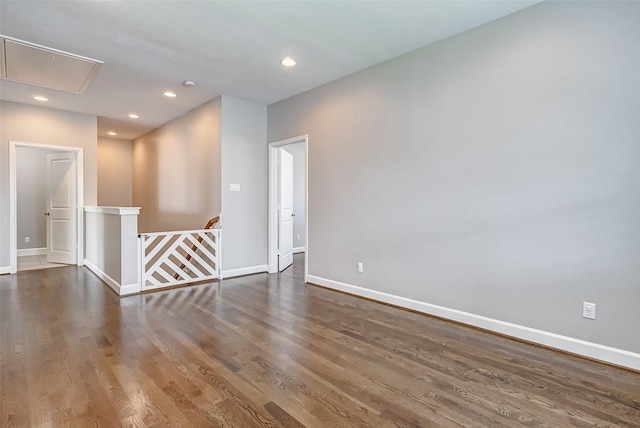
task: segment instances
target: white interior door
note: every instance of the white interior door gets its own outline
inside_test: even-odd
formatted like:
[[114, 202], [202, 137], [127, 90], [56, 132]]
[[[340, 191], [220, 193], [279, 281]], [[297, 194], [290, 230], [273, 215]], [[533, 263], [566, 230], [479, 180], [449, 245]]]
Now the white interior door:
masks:
[[54, 263], [77, 264], [77, 228], [76, 223], [77, 203], [76, 170], [75, 153], [71, 152], [47, 154], [47, 209], [45, 213], [47, 230], [47, 261]]
[[278, 226], [279, 246], [278, 270], [282, 271], [288, 267], [293, 263], [293, 219], [294, 215], [293, 210], [293, 155], [292, 155], [280, 147], [279, 152], [280, 161], [279, 172], [279, 222]]

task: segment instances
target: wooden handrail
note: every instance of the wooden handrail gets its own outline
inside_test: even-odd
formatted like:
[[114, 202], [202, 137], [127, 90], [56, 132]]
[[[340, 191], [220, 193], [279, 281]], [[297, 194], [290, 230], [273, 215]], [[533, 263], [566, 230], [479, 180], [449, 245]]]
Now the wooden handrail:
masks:
[[[209, 229], [213, 228], [213, 226], [219, 222], [220, 217], [217, 216], [212, 218], [206, 223], [204, 229]], [[186, 260], [190, 262], [191, 256], [192, 255], [188, 254], [186, 256]], [[197, 247], [198, 246], [194, 245], [192, 247], [192, 251], [195, 252], [197, 251]], [[184, 270], [185, 266], [186, 267], [184, 263], [181, 263], [180, 268], [180, 270]], [[198, 243], [202, 242], [203, 238], [199, 236], [197, 239]], [[174, 276], [175, 280], [179, 278], [179, 274], [177, 272]]]

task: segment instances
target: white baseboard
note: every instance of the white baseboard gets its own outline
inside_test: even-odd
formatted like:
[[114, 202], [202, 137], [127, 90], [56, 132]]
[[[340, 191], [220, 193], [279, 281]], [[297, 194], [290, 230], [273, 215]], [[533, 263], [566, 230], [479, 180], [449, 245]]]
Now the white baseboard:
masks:
[[120, 288], [120, 297], [136, 294], [140, 293], [141, 291], [141, 287], [140, 283], [133, 283], [135, 284], [121, 285]]
[[293, 248], [293, 250], [294, 255], [296, 253], [301, 253], [305, 252], [305, 247], [297, 247]]
[[84, 265], [101, 279], [104, 283], [116, 292], [119, 296], [123, 296], [138, 293], [140, 292], [141, 288], [139, 283], [124, 285], [122, 285], [112, 278], [107, 274], [88, 260], [84, 259]]
[[42, 255], [46, 255], [47, 251], [47, 250], [46, 246], [45, 248], [38, 248], [22, 249], [18, 249], [17, 252], [17, 257], [30, 256]]
[[103, 271], [88, 260], [85, 259], [84, 262], [85, 266], [90, 270], [107, 285], [112, 289], [120, 296], [120, 284]]
[[226, 278], [230, 278], [245, 275], [260, 273], [264, 273], [268, 272], [268, 265], [260, 265], [243, 268], [221, 271], [220, 279]]
[[307, 282], [362, 297], [386, 303], [465, 324], [541, 345], [616, 365], [630, 368], [636, 370], [640, 370], [640, 354], [553, 333], [506, 322], [457, 310], [360, 287], [311, 275], [307, 275]]
[[10, 266], [6, 266], [4, 267], [0, 267], [0, 274], [9, 274], [10, 272]]

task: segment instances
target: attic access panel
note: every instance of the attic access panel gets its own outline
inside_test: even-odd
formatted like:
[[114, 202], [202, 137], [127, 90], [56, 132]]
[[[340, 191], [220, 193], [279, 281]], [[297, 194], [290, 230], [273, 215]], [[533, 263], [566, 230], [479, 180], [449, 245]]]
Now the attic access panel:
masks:
[[5, 36], [1, 36], [0, 52], [2, 60], [2, 78], [13, 81], [51, 89], [81, 94], [87, 90], [103, 62], [11, 38]]

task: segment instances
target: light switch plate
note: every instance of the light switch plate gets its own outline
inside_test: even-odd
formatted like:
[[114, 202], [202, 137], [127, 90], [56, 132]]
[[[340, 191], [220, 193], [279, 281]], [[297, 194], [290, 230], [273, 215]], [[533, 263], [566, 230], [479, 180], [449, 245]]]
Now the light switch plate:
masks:
[[229, 189], [232, 192], [240, 192], [240, 184], [230, 184]]
[[582, 316], [585, 318], [594, 320], [596, 315], [596, 304], [594, 303], [587, 302], [583, 302], [583, 312]]

